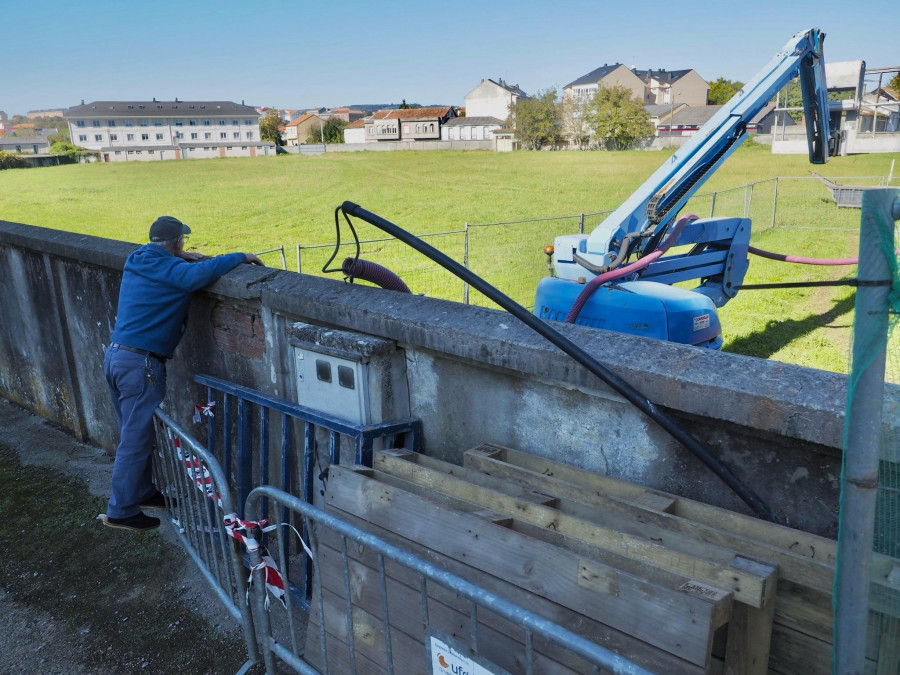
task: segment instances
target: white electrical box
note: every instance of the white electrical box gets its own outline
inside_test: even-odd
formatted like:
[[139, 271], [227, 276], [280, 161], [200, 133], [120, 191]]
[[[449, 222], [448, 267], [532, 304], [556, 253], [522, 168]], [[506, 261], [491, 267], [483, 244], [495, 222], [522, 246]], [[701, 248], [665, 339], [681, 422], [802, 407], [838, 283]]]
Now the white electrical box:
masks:
[[303, 323], [294, 323], [290, 331], [290, 341], [293, 351], [297, 398], [299, 404], [350, 422], [369, 425], [408, 415], [408, 395], [395, 400], [394, 393], [406, 392], [405, 359], [393, 341], [348, 331], [330, 329]]

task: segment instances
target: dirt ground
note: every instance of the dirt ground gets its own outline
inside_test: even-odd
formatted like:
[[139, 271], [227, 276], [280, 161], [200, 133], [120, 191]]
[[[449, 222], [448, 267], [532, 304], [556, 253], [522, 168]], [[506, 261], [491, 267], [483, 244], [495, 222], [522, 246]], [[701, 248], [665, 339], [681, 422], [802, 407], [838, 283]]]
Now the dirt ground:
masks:
[[103, 450], [78, 442], [72, 435], [0, 397], [0, 546], [4, 552], [0, 565], [0, 673], [85, 674], [140, 673], [236, 673], [247, 659], [241, 628], [228, 613], [179, 544], [166, 519], [156, 532], [136, 533], [106, 528], [95, 517], [104, 511], [113, 462]]

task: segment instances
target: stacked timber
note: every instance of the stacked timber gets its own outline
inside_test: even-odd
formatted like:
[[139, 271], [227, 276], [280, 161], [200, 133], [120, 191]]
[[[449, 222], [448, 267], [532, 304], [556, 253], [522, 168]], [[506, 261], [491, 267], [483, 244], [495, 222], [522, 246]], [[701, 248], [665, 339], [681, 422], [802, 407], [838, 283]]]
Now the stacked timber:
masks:
[[[486, 445], [466, 452], [463, 467], [406, 451], [376, 452], [374, 467], [331, 467], [325, 505], [333, 514], [630, 659], [649, 670], [661, 673], [830, 673], [832, 617], [831, 600], [836, 542], [498, 446]], [[322, 589], [322, 607], [313, 602], [305, 658], [320, 668], [324, 643], [329, 668], [344, 672], [353, 660], [358, 672], [387, 672], [389, 659], [397, 673], [429, 672], [428, 636], [439, 635], [470, 649], [497, 670], [525, 672], [522, 629], [483, 609], [477, 610], [477, 645], [472, 645], [472, 604], [435, 584], [427, 584], [427, 612], [423, 617], [420, 577], [326, 531], [318, 536], [316, 592]], [[588, 664], [568, 651], [535, 636], [533, 672], [550, 673], [592, 672]], [[871, 673], [897, 672], [898, 639], [896, 618], [878, 617], [885, 630], [870, 636]], [[883, 558], [875, 562], [875, 584], [897, 594], [895, 561]], [[380, 592], [384, 585], [390, 602], [386, 620]]]

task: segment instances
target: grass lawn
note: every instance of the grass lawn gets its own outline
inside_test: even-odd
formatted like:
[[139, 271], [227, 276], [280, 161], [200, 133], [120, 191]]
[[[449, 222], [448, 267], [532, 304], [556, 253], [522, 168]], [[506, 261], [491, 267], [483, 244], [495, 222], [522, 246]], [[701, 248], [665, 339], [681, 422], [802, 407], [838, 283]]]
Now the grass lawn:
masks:
[[[173, 214], [192, 226], [191, 247], [209, 253], [242, 250], [260, 251], [285, 245], [289, 268], [295, 268], [295, 247], [334, 242], [333, 208], [349, 199], [417, 234], [463, 230], [464, 224], [507, 221], [603, 211], [615, 208], [669, 156], [670, 152], [521, 152], [505, 154], [486, 151], [403, 152], [328, 153], [321, 155], [76, 165], [0, 172], [0, 219], [136, 242], [145, 241], [148, 224], [160, 214]], [[743, 292], [721, 310], [728, 350], [843, 372], [847, 371], [853, 292], [846, 288]], [[813, 180], [780, 182], [775, 227], [771, 227], [772, 182], [756, 188], [753, 197], [754, 245], [774, 251], [818, 257], [849, 257], [857, 254], [859, 210], [836, 208], [822, 185]], [[577, 231], [577, 219], [524, 225], [472, 229], [470, 239], [470, 266], [523, 304], [531, 303], [535, 283], [547, 271], [542, 249], [555, 235]], [[774, 156], [763, 146], [742, 146], [701, 190], [705, 193], [781, 176], [807, 176], [811, 170], [826, 176], [887, 175], [894, 155], [837, 157], [824, 166], [811, 166], [805, 156]], [[462, 300], [461, 285], [446, 273], [391, 242], [377, 245], [414, 290], [439, 295], [432, 288], [450, 287], [445, 297]], [[800, 267], [753, 258], [746, 283], [850, 277], [854, 269]], [[721, 194], [714, 215], [743, 215], [744, 191]], [[454, 233], [429, 240], [459, 261], [463, 258], [462, 236]], [[696, 197], [688, 209], [709, 216], [709, 197]], [[381, 232], [363, 224], [361, 238], [382, 238]], [[303, 271], [316, 273], [324, 260], [317, 255]], [[601, 218], [587, 219], [587, 232]], [[266, 261], [280, 265], [272, 255]]]

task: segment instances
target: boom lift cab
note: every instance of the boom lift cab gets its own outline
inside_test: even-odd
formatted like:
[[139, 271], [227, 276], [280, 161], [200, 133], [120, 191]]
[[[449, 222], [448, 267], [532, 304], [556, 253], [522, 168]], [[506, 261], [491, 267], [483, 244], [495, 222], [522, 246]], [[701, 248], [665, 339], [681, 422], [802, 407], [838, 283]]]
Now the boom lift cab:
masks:
[[[827, 92], [822, 51], [824, 35], [818, 28], [798, 32], [766, 66], [614, 212], [589, 234], [557, 236], [552, 253], [554, 276], [543, 279], [537, 287], [534, 313], [544, 319], [559, 320], [716, 349], [722, 346], [721, 326], [716, 311], [735, 295], [746, 271], [751, 225], [747, 218], [713, 218], [675, 223], [675, 217], [702, 184], [747, 137], [746, 125], [793, 77], [800, 76], [811, 163], [826, 163], [834, 141], [829, 128]], [[690, 291], [671, 284], [698, 279], [699, 285]], [[663, 255], [670, 247], [677, 251], [670, 255]]]

